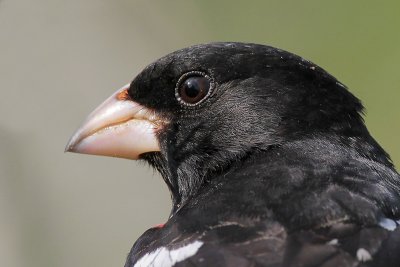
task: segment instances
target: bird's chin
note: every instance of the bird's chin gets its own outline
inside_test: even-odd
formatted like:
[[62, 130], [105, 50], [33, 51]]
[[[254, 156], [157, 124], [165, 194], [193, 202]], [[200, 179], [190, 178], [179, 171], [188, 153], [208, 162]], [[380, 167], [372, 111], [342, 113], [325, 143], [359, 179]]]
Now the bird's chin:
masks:
[[95, 155], [109, 156], [130, 159], [138, 159], [143, 155], [150, 152], [156, 152], [160, 150], [157, 137], [157, 133], [163, 126], [166, 123], [158, 117], [156, 113], [135, 102], [129, 98], [127, 91], [129, 87], [128, 85], [120, 89], [110, 97], [91, 113], [83, 124], [73, 135], [67, 145], [65, 150], [71, 152]]

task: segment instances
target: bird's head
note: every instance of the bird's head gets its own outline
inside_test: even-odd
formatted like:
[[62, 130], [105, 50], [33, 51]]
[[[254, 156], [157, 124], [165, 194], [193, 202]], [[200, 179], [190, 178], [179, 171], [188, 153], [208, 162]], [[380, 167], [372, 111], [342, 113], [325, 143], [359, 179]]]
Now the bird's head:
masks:
[[144, 159], [160, 171], [172, 194], [174, 205], [178, 206], [187, 200], [216, 173], [222, 173], [238, 162], [255, 152], [267, 151], [286, 142], [324, 133], [335, 134], [342, 136], [363, 136], [368, 134], [360, 115], [363, 106], [345, 87], [321, 68], [293, 54], [274, 48], [261, 45], [237, 43], [213, 43], [189, 47], [170, 54], [149, 65], [128, 85], [117, 91], [91, 114], [83, 125], [74, 135], [67, 146], [68, 151], [133, 159]]

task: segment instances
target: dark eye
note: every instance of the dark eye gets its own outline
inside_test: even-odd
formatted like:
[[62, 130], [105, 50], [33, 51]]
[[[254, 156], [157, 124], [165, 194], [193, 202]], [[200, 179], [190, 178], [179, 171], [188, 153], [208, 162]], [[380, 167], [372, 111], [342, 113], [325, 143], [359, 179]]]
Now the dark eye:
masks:
[[210, 78], [206, 75], [198, 72], [193, 72], [184, 75], [179, 79], [176, 90], [176, 97], [182, 104], [190, 106], [194, 106], [202, 102], [205, 98], [209, 96], [211, 92], [212, 83]]

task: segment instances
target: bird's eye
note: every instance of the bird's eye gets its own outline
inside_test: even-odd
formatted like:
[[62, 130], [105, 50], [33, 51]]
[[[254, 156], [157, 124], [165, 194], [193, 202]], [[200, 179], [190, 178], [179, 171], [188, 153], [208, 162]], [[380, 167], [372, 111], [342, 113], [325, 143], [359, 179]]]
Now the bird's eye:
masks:
[[178, 100], [183, 104], [189, 106], [194, 106], [200, 103], [204, 100], [211, 94], [212, 86], [212, 82], [210, 77], [200, 72], [191, 72], [183, 75], [178, 81], [175, 93]]

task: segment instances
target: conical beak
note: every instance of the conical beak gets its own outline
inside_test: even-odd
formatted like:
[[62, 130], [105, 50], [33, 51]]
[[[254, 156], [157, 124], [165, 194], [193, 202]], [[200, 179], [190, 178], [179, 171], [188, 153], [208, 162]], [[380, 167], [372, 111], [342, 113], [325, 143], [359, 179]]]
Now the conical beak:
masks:
[[116, 92], [91, 113], [83, 124], [73, 135], [67, 145], [65, 151], [87, 154], [117, 157], [131, 159], [138, 159], [141, 154], [149, 152], [160, 151], [159, 144], [156, 135], [157, 130], [165, 123], [157, 117], [156, 113], [131, 100], [128, 94], [128, 84]]

